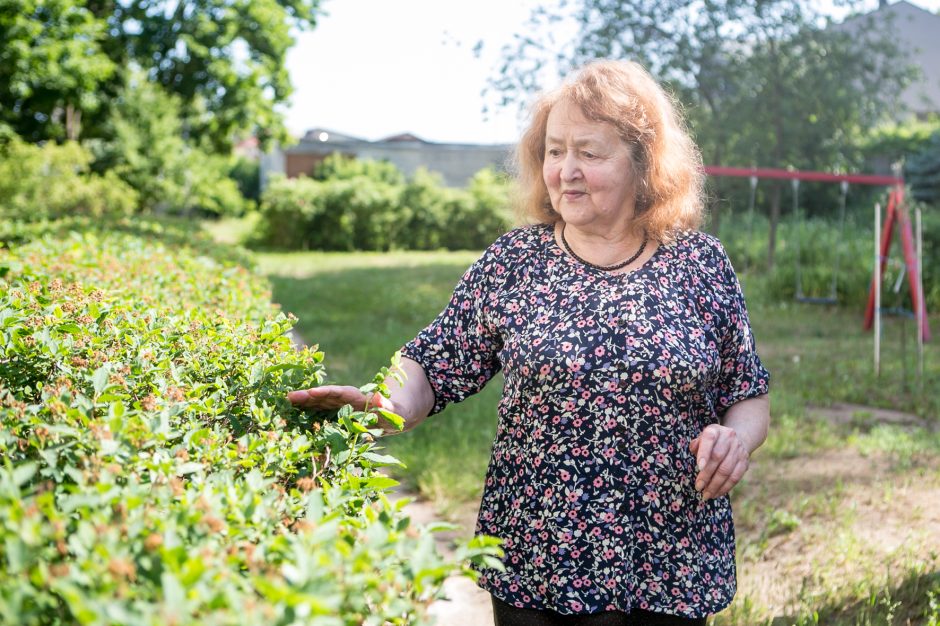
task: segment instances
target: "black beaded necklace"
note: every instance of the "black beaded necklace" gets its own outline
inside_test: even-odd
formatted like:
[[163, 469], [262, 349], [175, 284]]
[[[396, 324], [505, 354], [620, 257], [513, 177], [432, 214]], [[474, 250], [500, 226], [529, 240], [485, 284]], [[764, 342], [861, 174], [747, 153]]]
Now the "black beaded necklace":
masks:
[[637, 252], [629, 258], [617, 264], [608, 266], [603, 266], [592, 263], [580, 257], [572, 250], [565, 237], [565, 225], [563, 224], [561, 232], [561, 239], [567, 253], [583, 264], [602, 271], [613, 271], [627, 266], [640, 257], [644, 251], [649, 239], [648, 234], [644, 229], [644, 238]]

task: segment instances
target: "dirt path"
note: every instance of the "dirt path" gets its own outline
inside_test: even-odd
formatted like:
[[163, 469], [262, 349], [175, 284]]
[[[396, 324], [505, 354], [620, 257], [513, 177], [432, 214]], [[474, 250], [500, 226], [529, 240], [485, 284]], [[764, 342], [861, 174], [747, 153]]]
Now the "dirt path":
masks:
[[[430, 608], [430, 614], [435, 617], [437, 626], [484, 626], [493, 623], [490, 595], [466, 577], [452, 576], [445, 581], [443, 590], [447, 599], [435, 601]], [[431, 503], [412, 494], [397, 491], [392, 499], [407, 497], [413, 499], [402, 510], [415, 524], [424, 525], [434, 522], [446, 521], [455, 524], [458, 528], [453, 531], [435, 533], [439, 552], [449, 558], [453, 558], [454, 554], [453, 545], [455, 540], [464, 540], [472, 535], [477, 510], [469, 507], [460, 510], [453, 520], [446, 520], [441, 517]]]

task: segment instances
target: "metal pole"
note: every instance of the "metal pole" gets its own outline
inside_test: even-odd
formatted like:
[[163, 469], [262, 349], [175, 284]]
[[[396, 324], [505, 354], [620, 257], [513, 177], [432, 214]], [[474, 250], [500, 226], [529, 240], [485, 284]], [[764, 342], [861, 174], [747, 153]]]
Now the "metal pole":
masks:
[[924, 331], [926, 320], [926, 309], [924, 301], [923, 275], [922, 254], [922, 209], [918, 206], [915, 210], [916, 248], [916, 258], [918, 279], [917, 290], [917, 337], [918, 359], [918, 381], [920, 386], [923, 387], [924, 369]]
[[876, 378], [880, 376], [880, 348], [881, 326], [881, 254], [880, 250], [881, 228], [881, 208], [878, 202], [875, 206], [874, 265], [874, 323], [874, 366]]

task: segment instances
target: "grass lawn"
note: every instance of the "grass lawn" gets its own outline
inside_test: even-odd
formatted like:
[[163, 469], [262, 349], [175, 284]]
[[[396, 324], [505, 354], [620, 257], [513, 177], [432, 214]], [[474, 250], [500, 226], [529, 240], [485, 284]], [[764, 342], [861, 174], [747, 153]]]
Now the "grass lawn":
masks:
[[[745, 279], [751, 317], [762, 357], [772, 376], [772, 421], [770, 438], [754, 456], [751, 470], [733, 494], [738, 540], [739, 592], [732, 607], [711, 620], [713, 624], [931, 624], [940, 624], [940, 393], [940, 352], [934, 344], [927, 347], [925, 377], [917, 382], [913, 323], [909, 320], [887, 319], [884, 328], [882, 376], [876, 380], [871, 369], [871, 334], [861, 331], [861, 311], [762, 301], [760, 282]], [[260, 269], [272, 280], [275, 300], [299, 317], [298, 330], [308, 342], [320, 344], [332, 382], [359, 385], [389, 360], [389, 356], [437, 314], [449, 299], [451, 289], [478, 253], [410, 253], [299, 253], [258, 255]], [[407, 464], [397, 477], [457, 518], [477, 504], [495, 430], [501, 380], [497, 378], [480, 394], [433, 417], [415, 431], [387, 439], [389, 451]], [[932, 327], [940, 330], [940, 318], [933, 318]]]

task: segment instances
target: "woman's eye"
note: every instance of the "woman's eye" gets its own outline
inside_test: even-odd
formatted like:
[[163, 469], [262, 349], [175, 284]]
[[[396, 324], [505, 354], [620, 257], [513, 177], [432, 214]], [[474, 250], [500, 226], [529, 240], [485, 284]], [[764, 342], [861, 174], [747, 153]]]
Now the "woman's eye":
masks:
[[555, 148], [551, 148], [547, 150], [547, 154], [550, 156], [555, 157], [559, 156], [561, 153], [560, 149]]
[[588, 159], [592, 159], [596, 158], [596, 155], [592, 153], [588, 152], [583, 152], [582, 154], [584, 158]]

